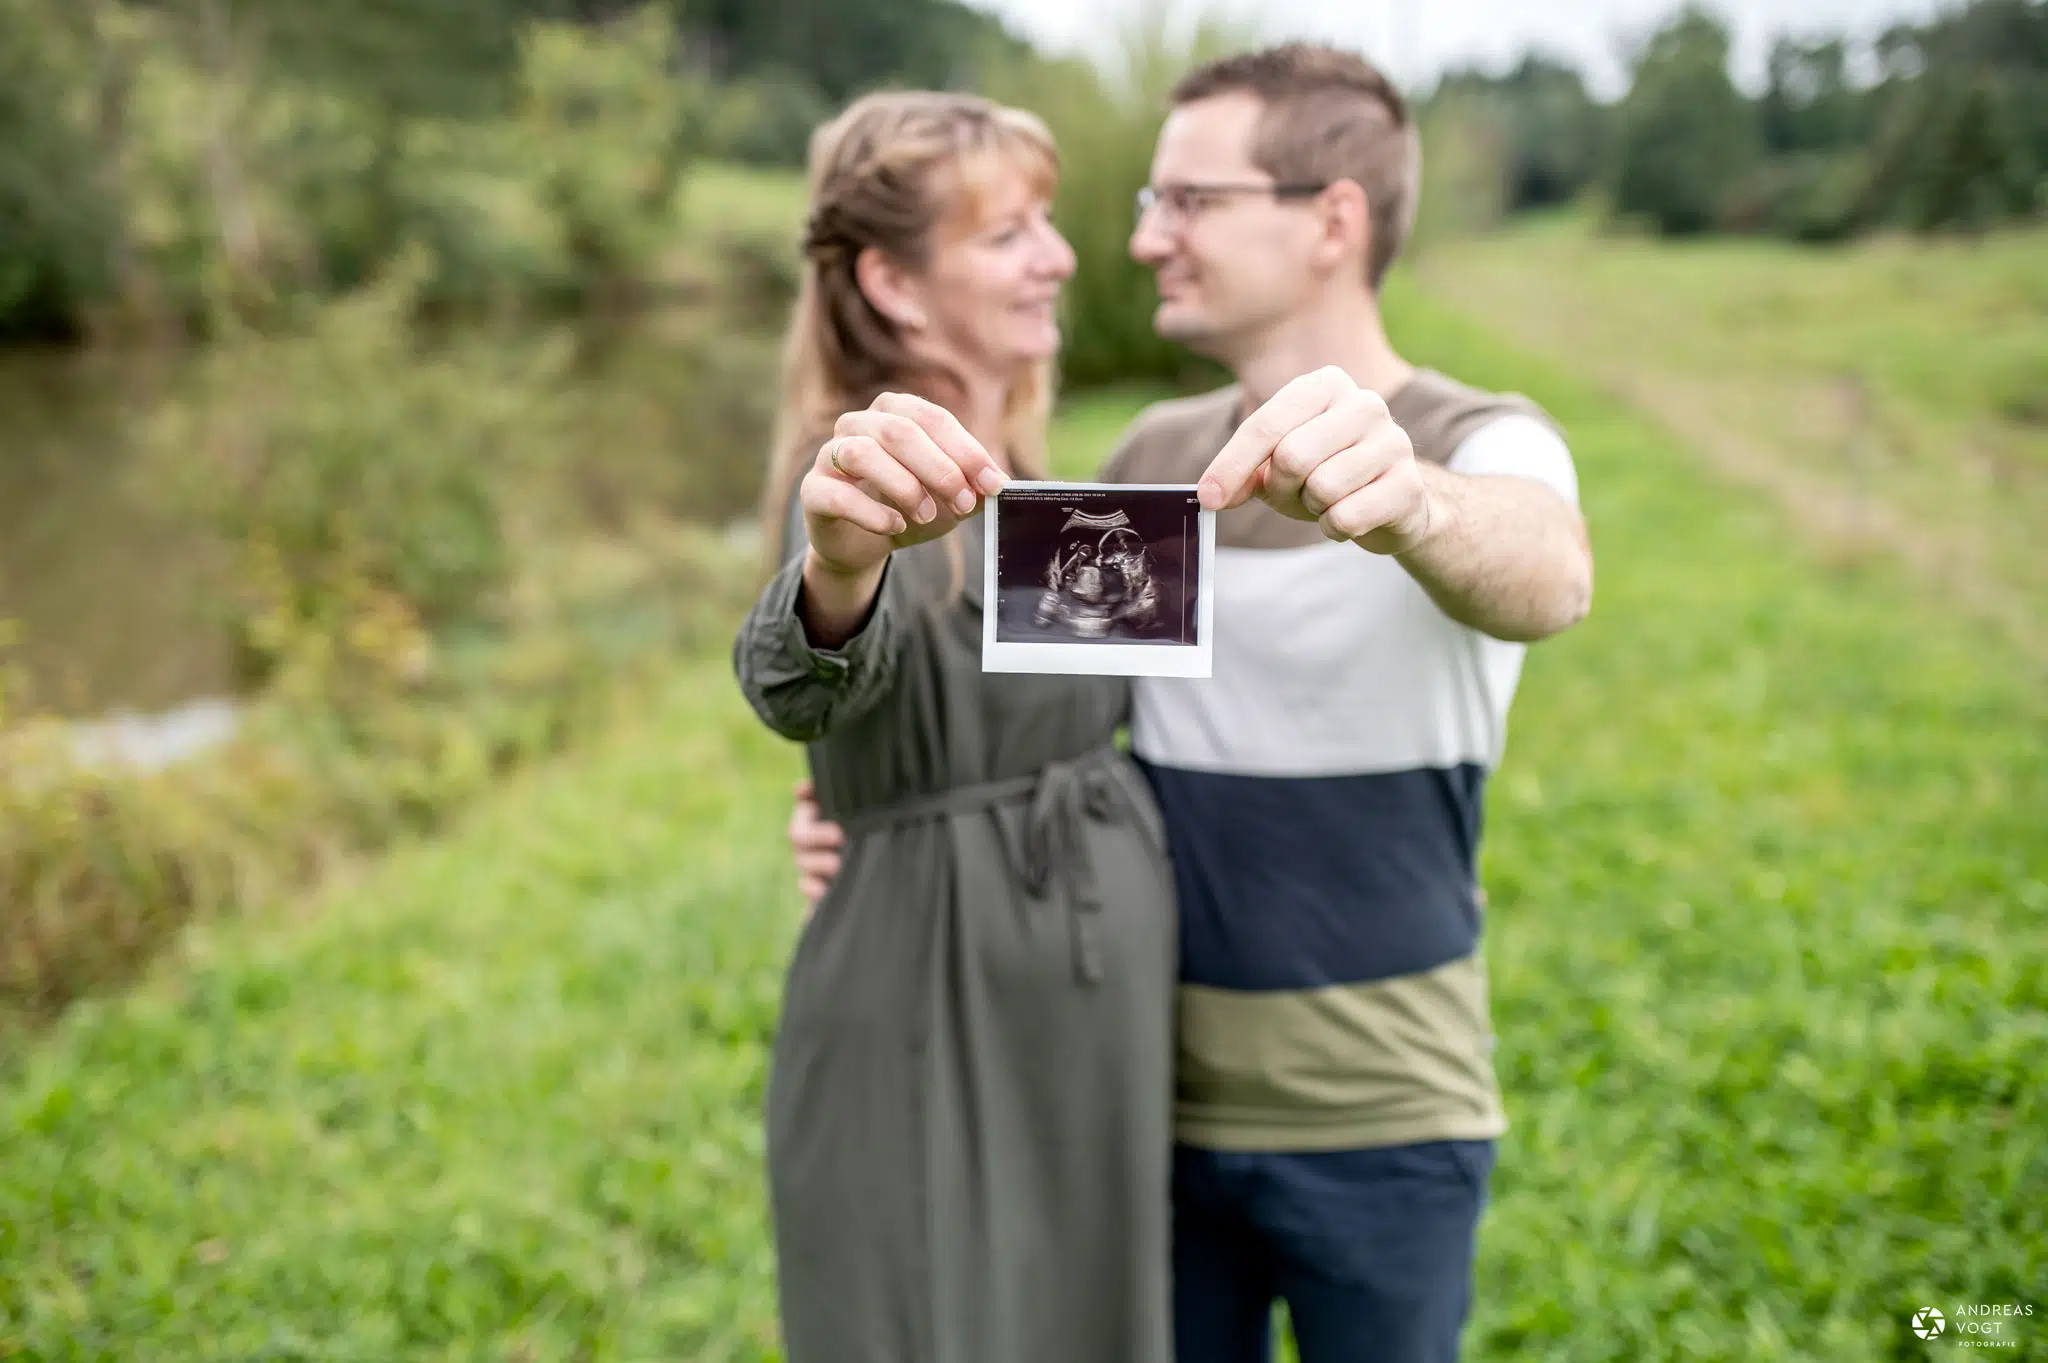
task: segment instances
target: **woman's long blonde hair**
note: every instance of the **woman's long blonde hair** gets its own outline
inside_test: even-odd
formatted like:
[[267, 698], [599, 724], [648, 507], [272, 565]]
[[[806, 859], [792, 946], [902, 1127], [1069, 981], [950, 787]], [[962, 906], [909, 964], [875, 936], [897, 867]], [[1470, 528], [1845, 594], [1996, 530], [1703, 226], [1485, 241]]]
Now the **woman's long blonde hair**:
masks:
[[[855, 279], [855, 261], [870, 246], [912, 269], [927, 262], [940, 224], [978, 213], [984, 184], [1006, 174], [1025, 173], [1049, 196], [1058, 175], [1058, 156], [1050, 133], [1036, 116], [965, 93], [910, 91], [867, 94], [813, 133], [809, 151], [809, 201], [801, 279], [783, 349], [781, 395], [761, 504], [761, 525], [773, 561], [796, 483], [840, 414], [865, 407], [884, 391], [912, 392], [943, 404], [958, 399], [961, 381], [914, 358], [898, 326], [871, 304]], [[1001, 434], [1016, 477], [1042, 477], [1055, 365], [1047, 359], [1010, 389]]]

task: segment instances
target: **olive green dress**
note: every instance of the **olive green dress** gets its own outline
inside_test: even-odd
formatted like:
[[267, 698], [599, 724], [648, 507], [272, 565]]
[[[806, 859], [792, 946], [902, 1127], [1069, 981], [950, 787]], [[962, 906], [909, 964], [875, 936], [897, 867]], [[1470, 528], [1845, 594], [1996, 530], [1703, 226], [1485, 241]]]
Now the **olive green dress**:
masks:
[[870, 618], [840, 651], [813, 650], [797, 614], [804, 543], [800, 519], [786, 535], [783, 568], [762, 593], [735, 642], [735, 668], [748, 701], [776, 732], [806, 742], [821, 807], [849, 830], [843, 869], [807, 923], [789, 965], [766, 1105], [767, 1167], [788, 1363], [1168, 1363], [1172, 1041], [1176, 938], [1171, 872], [1148, 783], [1112, 742], [1126, 714], [1128, 686], [1121, 678], [985, 674], [981, 669], [982, 517], [958, 528], [960, 572], [941, 541], [894, 554]]

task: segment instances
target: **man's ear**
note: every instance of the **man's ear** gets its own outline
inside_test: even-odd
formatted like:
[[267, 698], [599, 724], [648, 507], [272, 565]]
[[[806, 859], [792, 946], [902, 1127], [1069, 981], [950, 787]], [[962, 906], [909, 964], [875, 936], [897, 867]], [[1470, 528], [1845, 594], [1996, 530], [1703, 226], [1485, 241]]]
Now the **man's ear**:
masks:
[[855, 261], [854, 272], [857, 285], [872, 306], [901, 329], [908, 331], [920, 330], [927, 324], [917, 283], [900, 264], [874, 246], [861, 249]]
[[1353, 179], [1341, 179], [1328, 186], [1318, 197], [1322, 234], [1317, 246], [1317, 263], [1331, 268], [1348, 259], [1365, 260], [1371, 247], [1372, 229], [1370, 206], [1363, 188]]

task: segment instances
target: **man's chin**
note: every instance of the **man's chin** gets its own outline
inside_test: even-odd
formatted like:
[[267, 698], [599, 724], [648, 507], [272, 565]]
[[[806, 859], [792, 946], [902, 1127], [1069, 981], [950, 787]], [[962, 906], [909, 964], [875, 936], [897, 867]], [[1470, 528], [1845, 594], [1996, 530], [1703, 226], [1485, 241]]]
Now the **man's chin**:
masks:
[[1160, 338], [1186, 347], [1200, 354], [1208, 354], [1216, 339], [1215, 330], [1198, 315], [1189, 310], [1177, 308], [1170, 304], [1162, 304], [1155, 312], [1153, 323], [1155, 332]]

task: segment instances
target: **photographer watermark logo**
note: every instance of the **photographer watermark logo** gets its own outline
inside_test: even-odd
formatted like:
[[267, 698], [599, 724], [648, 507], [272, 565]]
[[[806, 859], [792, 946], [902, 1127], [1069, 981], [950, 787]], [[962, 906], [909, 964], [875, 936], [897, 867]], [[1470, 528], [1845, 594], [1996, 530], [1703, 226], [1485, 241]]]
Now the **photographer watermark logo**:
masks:
[[1925, 1341], [1943, 1340], [1945, 1346], [1961, 1348], [2019, 1348], [2035, 1310], [2032, 1303], [1963, 1303], [1955, 1303], [1948, 1312], [1929, 1305], [1912, 1313], [1908, 1323], [1913, 1334]]

